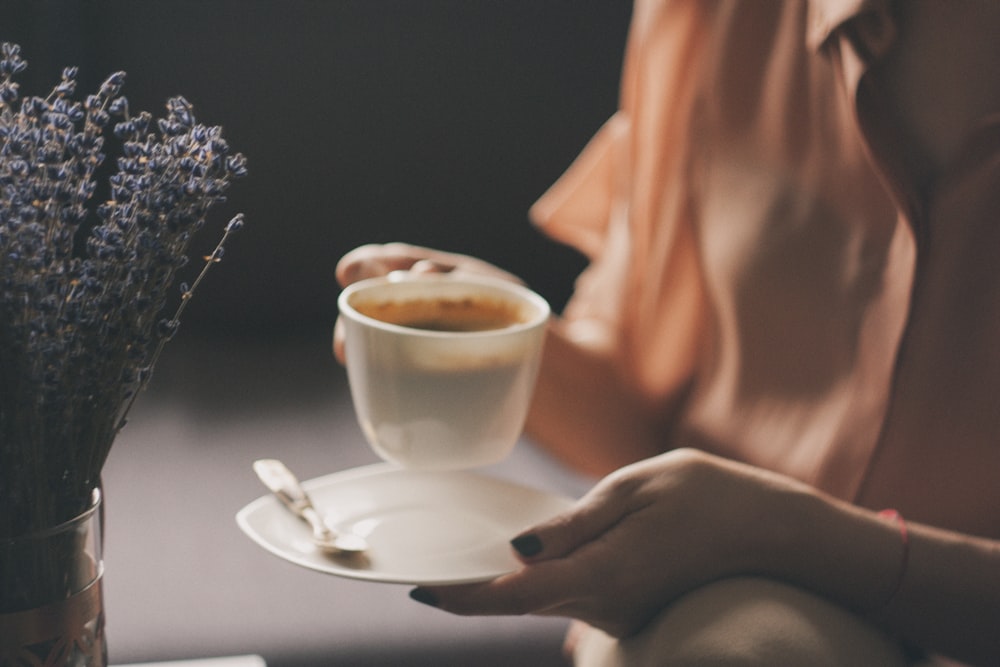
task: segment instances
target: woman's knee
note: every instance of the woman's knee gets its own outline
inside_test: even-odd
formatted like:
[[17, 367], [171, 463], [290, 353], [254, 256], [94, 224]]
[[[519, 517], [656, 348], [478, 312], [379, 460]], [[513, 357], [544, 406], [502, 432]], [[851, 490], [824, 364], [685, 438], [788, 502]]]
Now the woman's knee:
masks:
[[688, 666], [750, 667], [767, 666], [854, 667], [858, 665], [905, 666], [907, 662], [896, 645], [868, 623], [840, 607], [807, 592], [778, 582], [755, 578], [734, 578], [713, 583], [690, 593], [665, 609], [636, 636], [618, 641], [594, 631], [579, 641], [576, 653], [576, 667], [635, 667]]

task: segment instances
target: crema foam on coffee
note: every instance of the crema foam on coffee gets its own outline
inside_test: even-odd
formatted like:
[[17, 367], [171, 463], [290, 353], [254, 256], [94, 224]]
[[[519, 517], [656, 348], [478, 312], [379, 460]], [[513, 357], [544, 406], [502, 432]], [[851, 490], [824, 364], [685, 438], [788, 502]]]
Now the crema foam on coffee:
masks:
[[459, 298], [408, 299], [401, 301], [361, 302], [353, 304], [356, 310], [366, 316], [388, 323], [418, 329], [454, 332], [470, 332], [500, 329], [524, 322], [526, 318], [516, 304], [484, 297]]

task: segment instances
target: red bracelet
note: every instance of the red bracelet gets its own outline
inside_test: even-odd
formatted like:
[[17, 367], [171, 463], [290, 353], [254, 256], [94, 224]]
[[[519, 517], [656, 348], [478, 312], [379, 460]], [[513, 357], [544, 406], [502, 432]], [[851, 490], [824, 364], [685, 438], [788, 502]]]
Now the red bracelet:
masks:
[[902, 547], [902, 552], [899, 569], [893, 585], [883, 603], [879, 608], [884, 609], [894, 599], [901, 587], [908, 568], [910, 545], [909, 535], [906, 522], [898, 511], [894, 509], [886, 509], [879, 512], [878, 515], [895, 521], [898, 525]]

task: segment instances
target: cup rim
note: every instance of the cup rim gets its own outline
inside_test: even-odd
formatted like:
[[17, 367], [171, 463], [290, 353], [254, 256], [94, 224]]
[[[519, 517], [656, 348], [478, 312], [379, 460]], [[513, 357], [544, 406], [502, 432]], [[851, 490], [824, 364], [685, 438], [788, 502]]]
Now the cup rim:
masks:
[[[510, 281], [487, 276], [445, 274], [414, 274], [404, 271], [395, 271], [387, 275], [360, 280], [344, 288], [337, 299], [338, 310], [341, 315], [380, 330], [425, 338], [458, 338], [469, 339], [512, 335], [536, 328], [547, 323], [551, 314], [551, 308], [545, 299], [527, 286]], [[474, 331], [435, 331], [386, 322], [363, 314], [350, 304], [350, 300], [355, 294], [368, 289], [400, 282], [462, 284], [487, 287], [514, 294], [519, 298], [528, 301], [533, 307], [536, 314], [527, 320], [503, 328]]]

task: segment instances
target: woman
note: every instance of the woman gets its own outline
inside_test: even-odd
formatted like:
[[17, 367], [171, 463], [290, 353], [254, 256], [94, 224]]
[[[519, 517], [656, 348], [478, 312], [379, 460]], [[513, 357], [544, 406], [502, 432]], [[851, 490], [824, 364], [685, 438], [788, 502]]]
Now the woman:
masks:
[[[782, 4], [694, 0], [641, 0], [635, 7], [622, 84], [621, 108], [531, 213], [543, 231], [586, 252], [592, 260], [562, 318], [552, 324], [528, 430], [541, 443], [580, 471], [606, 476], [573, 510], [512, 540], [525, 567], [487, 584], [414, 590], [414, 599], [460, 614], [547, 614], [578, 618], [569, 644], [579, 664], [900, 664], [938, 654], [977, 664], [1000, 664], [1000, 351], [1000, 275], [992, 269], [1000, 241], [1000, 42], [1000, 4], [823, 0]], [[337, 266], [341, 284], [396, 269], [499, 272], [476, 259], [403, 245], [356, 249]]]

